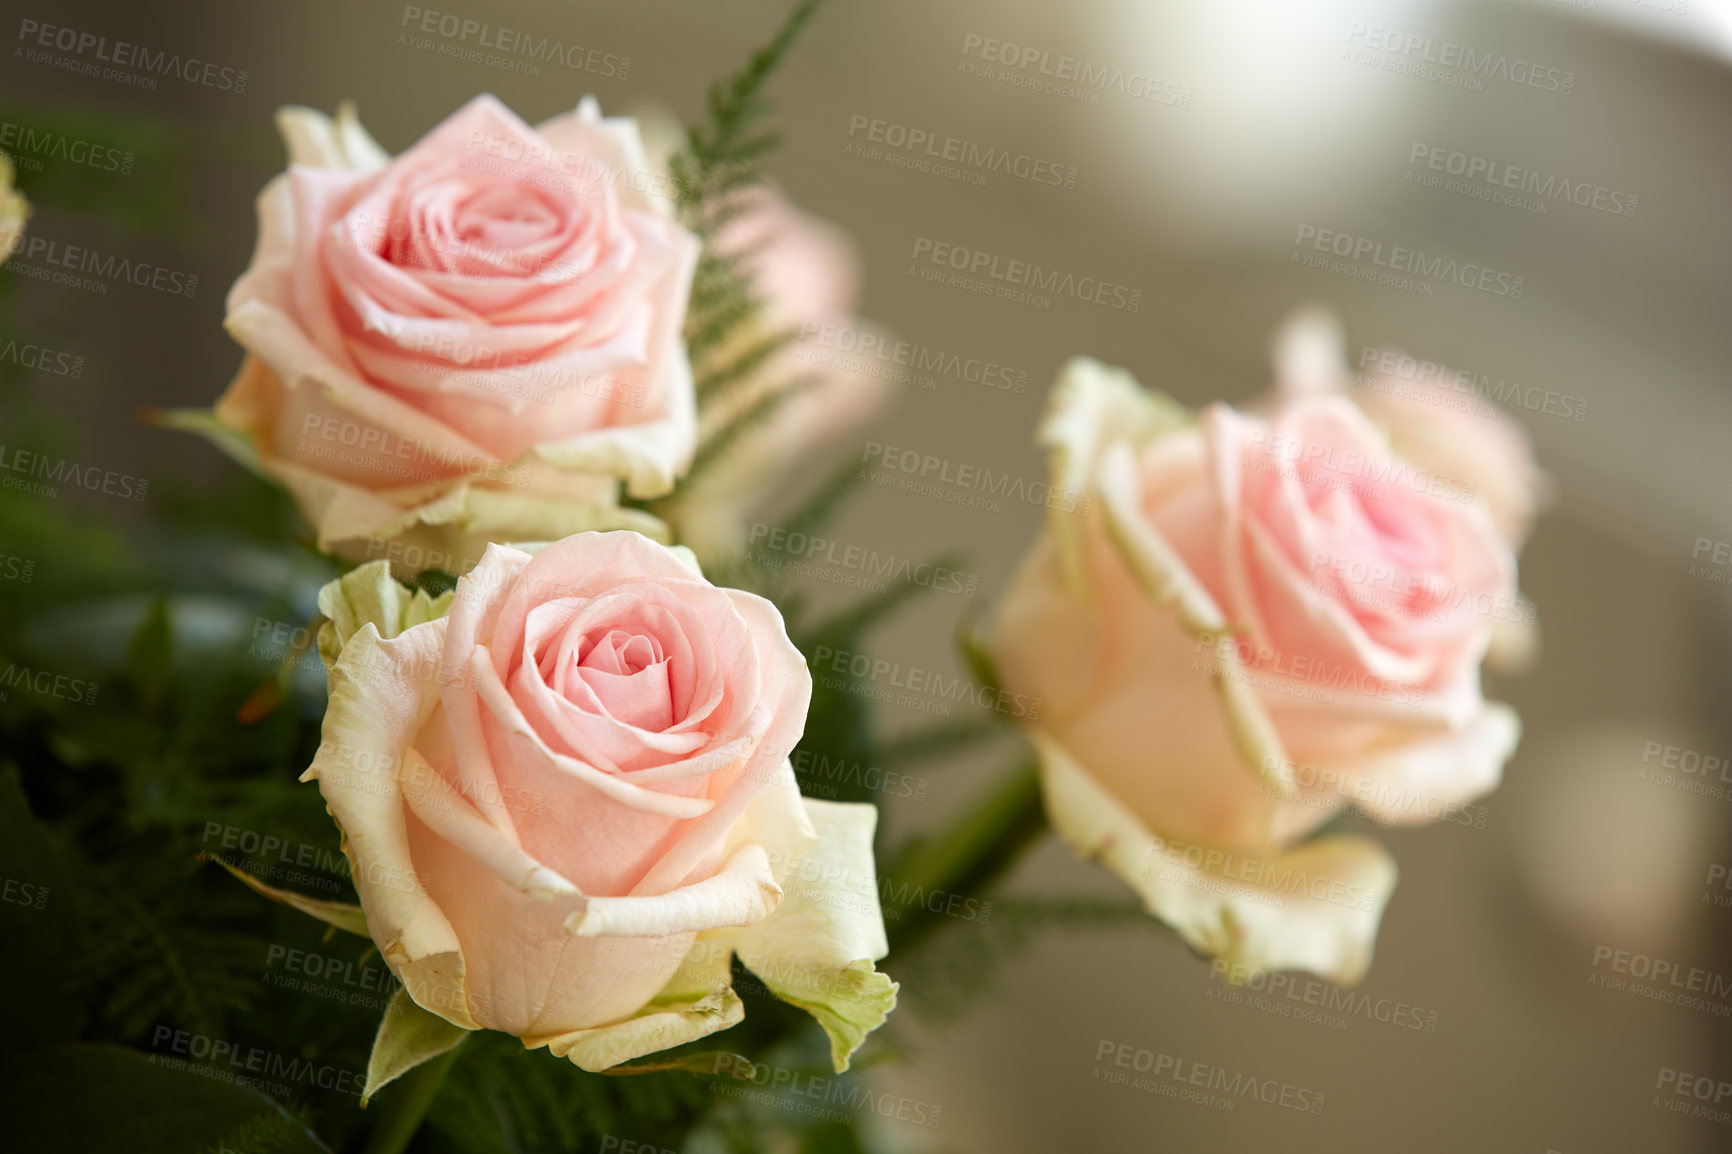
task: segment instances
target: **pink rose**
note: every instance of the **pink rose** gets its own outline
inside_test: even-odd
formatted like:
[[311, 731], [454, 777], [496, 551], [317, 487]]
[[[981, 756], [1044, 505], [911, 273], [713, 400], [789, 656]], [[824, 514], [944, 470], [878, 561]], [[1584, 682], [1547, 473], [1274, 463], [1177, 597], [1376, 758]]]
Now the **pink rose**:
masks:
[[[840, 1065], [894, 1003], [894, 987], [871, 967], [886, 949], [877, 899], [826, 904], [816, 889], [833, 876], [870, 877], [874, 808], [802, 800], [787, 757], [802, 733], [812, 684], [771, 603], [706, 582], [689, 557], [631, 532], [581, 533], [529, 553], [494, 544], [445, 605], [410, 596], [375, 563], [326, 587], [320, 605], [333, 622], [321, 639], [332, 685], [322, 745], [310, 770], [343, 832], [370, 934], [416, 1004], [461, 1027], [503, 1030], [593, 1070], [704, 1035], [739, 1021], [743, 1011], [730, 985], [729, 960], [737, 952], [782, 997], [808, 1003], [822, 985]], [[811, 850], [848, 868], [795, 872]]]
[[1345, 338], [1338, 319], [1326, 311], [1311, 309], [1294, 314], [1277, 334], [1274, 352], [1277, 400], [1324, 392], [1344, 392], [1386, 433], [1394, 450], [1413, 464], [1453, 484], [1484, 505], [1499, 531], [1519, 550], [1531, 530], [1533, 520], [1549, 500], [1550, 482], [1537, 465], [1528, 433], [1517, 421], [1447, 368], [1385, 350], [1367, 349], [1357, 381], [1345, 355]]
[[1089, 518], [1059, 512], [1011, 584], [993, 632], [1004, 687], [1044, 700], [1035, 739], [1053, 823], [1080, 852], [1101, 856], [1195, 947], [1250, 969], [1304, 968], [1350, 983], [1364, 974], [1395, 870], [1385, 851], [1364, 837], [1303, 838], [1350, 803], [1385, 823], [1440, 820], [1495, 786], [1520, 729], [1513, 711], [1482, 699], [1478, 673], [1497, 607], [1514, 602], [1515, 558], [1480, 507], [1436, 494], [1354, 406], [1338, 396], [1299, 398], [1264, 420], [1212, 405], [1198, 419], [1116, 370], [1077, 359], [1060, 376], [1041, 435], [1053, 453], [1053, 487], [1095, 496]]
[[665, 493], [689, 461], [695, 438], [694, 402], [681, 331], [699, 243], [672, 219], [667, 202], [641, 191], [652, 184], [633, 123], [601, 118], [593, 100], [532, 130], [491, 96], [472, 100], [403, 155], [388, 158], [345, 108], [335, 122], [307, 109], [285, 109], [278, 115], [292, 163], [259, 197], [260, 236], [251, 265], [229, 293], [227, 327], [250, 355], [215, 411], [221, 424], [240, 434], [262, 469], [286, 485], [318, 529], [321, 547], [379, 556], [378, 543], [410, 533], [425, 548], [472, 560], [488, 539], [532, 539], [621, 525], [659, 533], [658, 522], [618, 506], [619, 484], [639, 498]]
[[[1365, 349], [1357, 378], [1347, 363], [1345, 335], [1337, 317], [1325, 310], [1313, 308], [1297, 311], [1278, 331], [1274, 346], [1274, 404], [1308, 395], [1335, 393], [1348, 397], [1386, 434], [1394, 451], [1459, 496], [1483, 505], [1497, 529], [1517, 552], [1524, 546], [1537, 516], [1550, 503], [1552, 484], [1535, 459], [1530, 437], [1520, 423], [1448, 368], [1382, 349]], [[1540, 645], [1537, 611], [1524, 599], [1507, 612], [1494, 614], [1494, 634], [1487, 660], [1488, 668], [1507, 673], [1526, 671], [1537, 659]], [[1587, 402], [1572, 398], [1575, 406], [1585, 415]]]

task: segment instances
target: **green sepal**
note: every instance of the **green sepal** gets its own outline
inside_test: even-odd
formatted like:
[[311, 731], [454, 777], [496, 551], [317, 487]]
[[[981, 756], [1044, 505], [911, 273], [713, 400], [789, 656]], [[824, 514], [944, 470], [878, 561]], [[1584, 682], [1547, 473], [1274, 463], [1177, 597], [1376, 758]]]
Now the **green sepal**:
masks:
[[218, 857], [209, 857], [232, 875], [257, 892], [274, 901], [287, 905], [337, 928], [362, 937], [371, 937], [362, 908], [358, 905], [313, 898], [274, 887], [258, 879], [246, 871]]
[[424, 1009], [414, 1002], [405, 989], [399, 988], [389, 1004], [381, 1021], [368, 1062], [366, 1083], [361, 1096], [361, 1103], [364, 1108], [378, 1090], [423, 1063], [450, 1051], [463, 1041], [470, 1032]]

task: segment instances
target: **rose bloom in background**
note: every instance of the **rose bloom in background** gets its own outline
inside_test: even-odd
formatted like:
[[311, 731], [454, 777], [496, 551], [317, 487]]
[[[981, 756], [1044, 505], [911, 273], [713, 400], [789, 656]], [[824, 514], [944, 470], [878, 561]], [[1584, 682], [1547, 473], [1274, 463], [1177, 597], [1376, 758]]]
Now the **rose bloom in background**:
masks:
[[[694, 485], [684, 488], [668, 513], [680, 541], [705, 558], [732, 558], [749, 545], [748, 520], [802, 462], [884, 412], [901, 392], [896, 362], [855, 351], [862, 337], [877, 341], [880, 348], [895, 344], [886, 329], [856, 316], [863, 278], [863, 259], [848, 231], [795, 205], [778, 186], [768, 183], [747, 188], [713, 241], [718, 254], [742, 256], [763, 309], [758, 317], [710, 357], [721, 366], [750, 354], [754, 346], [780, 332], [791, 338], [741, 384], [705, 401], [700, 410], [700, 442], [767, 399], [787, 393], [766, 418], [749, 429]], [[652, 107], [636, 111], [652, 164], [664, 172], [683, 138], [683, 128], [665, 109]]]
[[[1386, 433], [1395, 452], [1449, 486], [1467, 493], [1484, 507], [1511, 547], [1519, 553], [1530, 534], [1535, 520], [1551, 501], [1551, 480], [1538, 466], [1527, 431], [1511, 416], [1446, 367], [1403, 356], [1396, 351], [1376, 349], [1357, 378], [1348, 363], [1346, 337], [1338, 316], [1325, 309], [1313, 307], [1296, 311], [1277, 331], [1273, 349], [1275, 380], [1271, 403], [1311, 394], [1337, 393], [1349, 398]], [[1494, 633], [1487, 665], [1501, 672], [1520, 672], [1532, 666], [1539, 652], [1538, 611], [1524, 599], [1510, 611], [1494, 614]]]
[[883, 413], [900, 391], [893, 362], [826, 346], [843, 335], [851, 348], [863, 336], [876, 337], [882, 347], [894, 344], [887, 331], [855, 316], [862, 278], [860, 255], [851, 237], [837, 225], [796, 208], [775, 185], [762, 185], [745, 193], [742, 211], [722, 229], [715, 244], [722, 253], [750, 253], [749, 268], [764, 306], [759, 325], [721, 355], [735, 355], [770, 333], [783, 332], [793, 337], [745, 387], [732, 390], [701, 411], [700, 436], [710, 435], [770, 396], [787, 394], [766, 420], [752, 428], [700, 481], [683, 492], [672, 513], [681, 539], [703, 556], [725, 556], [750, 543], [747, 521], [802, 462]]
[[553, 539], [579, 530], [624, 527], [660, 535], [658, 520], [618, 505], [621, 483], [636, 498], [665, 494], [691, 460], [697, 419], [681, 333], [699, 242], [673, 220], [667, 199], [649, 196], [646, 163], [634, 123], [601, 117], [593, 101], [531, 129], [492, 97], [481, 95], [396, 159], [382, 152], [347, 108], [333, 120], [309, 109], [287, 108], [277, 114], [291, 166], [260, 194], [258, 249], [228, 297], [227, 328], [249, 354], [205, 429], [224, 437], [237, 454], [286, 486], [317, 530], [320, 547], [352, 558], [413, 556], [428, 566], [462, 573], [490, 540]]
[[1439, 821], [1495, 786], [1520, 734], [1514, 711], [1483, 699], [1478, 675], [1498, 609], [1515, 604], [1514, 553], [1484, 508], [1462, 492], [1439, 493], [1343, 395], [1303, 395], [1277, 401], [1260, 417], [1213, 404], [1197, 417], [1121, 372], [1081, 358], [1062, 371], [1039, 436], [1051, 452], [1051, 485], [1092, 498], [1087, 517], [1056, 511], [1002, 600], [991, 638], [1004, 688], [1044, 699], [1042, 719], [1032, 728], [1050, 820], [1073, 847], [1110, 867], [1193, 947], [1247, 970], [1305, 969], [1346, 984], [1364, 977], [1397, 869], [1381, 845], [1358, 835], [1306, 837], [1350, 803], [1387, 824]]
[[744, 1010], [730, 983], [735, 953], [777, 996], [810, 1010], [830, 1035], [837, 1070], [894, 1006], [895, 986], [872, 966], [887, 950], [872, 861], [873, 806], [803, 800], [787, 757], [805, 726], [811, 678], [769, 601], [704, 581], [689, 552], [665, 548], [633, 532], [582, 533], [530, 552], [494, 545], [454, 592], [434, 601], [393, 582], [383, 561], [364, 566], [323, 590], [321, 651], [330, 664], [331, 695], [320, 750], [305, 777], [315, 779], [342, 830], [370, 935], [414, 1002], [459, 1027], [502, 1030], [593, 1071], [704, 1036], [740, 1021]]

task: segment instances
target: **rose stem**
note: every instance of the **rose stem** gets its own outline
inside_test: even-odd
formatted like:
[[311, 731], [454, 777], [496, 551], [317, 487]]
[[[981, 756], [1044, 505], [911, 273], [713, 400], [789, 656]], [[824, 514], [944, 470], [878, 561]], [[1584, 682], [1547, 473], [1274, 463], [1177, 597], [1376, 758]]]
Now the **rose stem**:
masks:
[[445, 1078], [461, 1050], [458, 1046], [423, 1063], [399, 1077], [392, 1093], [382, 1097], [378, 1122], [371, 1131], [363, 1154], [399, 1154], [406, 1149], [434, 1101]]
[[1020, 763], [995, 783], [985, 800], [966, 808], [953, 826], [917, 838], [894, 861], [880, 890], [884, 896], [914, 894], [913, 903], [887, 909], [891, 950], [905, 949], [924, 936], [941, 921], [919, 897], [931, 893], [973, 898], [1004, 874], [1046, 829], [1037, 768], [1032, 758]]

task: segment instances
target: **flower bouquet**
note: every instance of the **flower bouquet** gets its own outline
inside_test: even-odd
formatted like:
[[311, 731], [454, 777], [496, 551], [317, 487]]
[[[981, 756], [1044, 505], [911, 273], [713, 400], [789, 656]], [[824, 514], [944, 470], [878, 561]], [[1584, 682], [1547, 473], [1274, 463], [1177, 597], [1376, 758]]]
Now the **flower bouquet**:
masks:
[[[984, 948], [1037, 926], [1162, 926], [1239, 983], [1278, 969], [1362, 980], [1397, 879], [1393, 857], [1346, 815], [1397, 825], [1456, 820], [1495, 785], [1520, 732], [1514, 711], [1481, 697], [1480, 665], [1532, 651], [1532, 608], [1517, 595], [1515, 555], [1543, 491], [1524, 440], [1497, 417], [1446, 426], [1419, 402], [1353, 384], [1328, 318], [1304, 314], [1278, 340], [1275, 389], [1253, 407], [1191, 410], [1086, 357], [1062, 367], [1036, 435], [1050, 455], [1048, 523], [985, 617], [958, 622], [967, 692], [991, 717], [884, 733], [858, 640], [956, 567], [939, 557], [834, 610], [813, 610], [788, 567], [750, 563], [746, 517], [839, 434], [870, 418], [894, 391], [884, 378], [798, 356], [797, 330], [858, 322], [853, 244], [767, 184], [766, 85], [819, 4], [801, 0], [763, 50], [712, 89], [706, 116], [676, 139], [654, 118], [607, 117], [592, 98], [534, 127], [493, 96], [476, 96], [393, 156], [350, 107], [277, 113], [289, 164], [259, 194], [257, 247], [224, 304], [241, 365], [212, 409], [148, 412], [158, 429], [208, 437], [239, 465], [222, 491], [185, 494], [149, 549], [102, 525], [54, 523], [14, 492], [0, 499], [11, 552], [43, 561], [6, 607], [0, 658], [28, 690], [2, 699], [7, 875], [30, 899], [4, 911], [39, 947], [13, 952], [8, 1093], [28, 1104], [30, 1149], [94, 1149], [124, 1126], [130, 1149], [173, 1151], [849, 1150], [938, 1145], [942, 1106], [883, 1091], [867, 1068], [899, 1056], [898, 988], [919, 1011], [957, 979], [947, 947]], [[879, 812], [913, 768], [1008, 749], [1006, 767], [937, 831], [901, 836]], [[998, 883], [1048, 827], [1124, 881], [1134, 901], [1019, 899]], [[810, 543], [875, 470], [849, 460], [783, 517], [777, 532]], [[27, 231], [23, 200], [0, 196], [8, 252]], [[60, 664], [93, 671], [87, 688], [57, 690]]]

